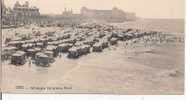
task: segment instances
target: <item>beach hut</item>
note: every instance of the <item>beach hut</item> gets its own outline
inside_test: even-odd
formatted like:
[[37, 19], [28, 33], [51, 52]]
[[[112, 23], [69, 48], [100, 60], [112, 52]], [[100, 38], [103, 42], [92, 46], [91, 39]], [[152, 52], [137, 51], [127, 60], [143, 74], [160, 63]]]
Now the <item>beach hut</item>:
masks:
[[117, 36], [118, 40], [122, 41], [126, 40], [124, 38], [124, 34], [122, 33], [118, 33]]
[[92, 46], [96, 43], [95, 42], [93, 38], [89, 38], [82, 43], [84, 44]]
[[6, 44], [9, 46], [13, 46], [19, 48], [21, 48], [22, 42], [20, 41], [11, 41]]
[[113, 45], [117, 44], [117, 38], [113, 38], [110, 40], [110, 44]]
[[111, 34], [107, 34], [103, 39], [105, 39], [109, 41], [111, 41], [109, 40], [113, 37], [112, 36]]
[[17, 48], [13, 46], [7, 46], [9, 47], [4, 47], [3, 46], [2, 51], [9, 53], [7, 54], [12, 54], [16, 52]]
[[40, 48], [44, 48], [46, 45], [43, 44], [45, 43], [39, 42], [37, 44], [36, 42], [36, 47]]
[[107, 35], [104, 33], [99, 33], [99, 38], [102, 38]]
[[49, 57], [45, 54], [40, 52], [36, 54], [35, 59], [35, 63], [37, 66], [41, 66], [46, 67], [50, 66], [50, 57]]
[[62, 39], [69, 39], [71, 36], [71, 34], [64, 34], [62, 37]]
[[66, 39], [61, 42], [64, 43], [68, 43], [75, 44], [77, 40], [75, 39], [77, 38], [69, 38], [71, 39]]
[[61, 43], [58, 41], [54, 41], [52, 42], [48, 42], [48, 45], [52, 45], [57, 46]]
[[102, 44], [101, 43], [97, 43], [93, 45], [93, 52], [102, 52], [103, 48], [102, 49]]
[[76, 47], [79, 47], [83, 45], [83, 43], [81, 42], [77, 42], [73, 45]]
[[118, 37], [118, 33], [114, 31], [113, 31], [111, 35], [112, 38], [117, 38]]
[[23, 51], [19, 51], [15, 52], [13, 55], [12, 53], [11, 60], [11, 64], [18, 65], [24, 65], [26, 61], [25, 58], [25, 54], [27, 54]]
[[27, 57], [29, 57], [34, 58], [36, 53], [39, 52], [37, 49], [28, 49], [26, 52]]
[[50, 42], [52, 42], [57, 40], [57, 37], [52, 36], [48, 36], [50, 37], [47, 37], [47, 41]]
[[50, 63], [53, 63], [55, 61], [54, 56], [54, 52], [50, 51], [44, 51], [43, 53], [48, 56]]
[[39, 52], [43, 49], [39, 47], [35, 47], [34, 50], [37, 52]]
[[9, 47], [4, 47], [2, 48], [2, 52], [1, 56], [2, 58], [0, 59], [4, 60], [8, 60], [11, 56], [12, 54], [16, 52], [17, 48], [15, 47], [11, 47], [13, 46]]
[[59, 50], [59, 52], [68, 52], [68, 50], [74, 45], [69, 43], [68, 43], [65, 43], [61, 44], [58, 46]]
[[26, 40], [26, 43], [29, 43], [27, 44], [31, 43], [31, 44], [35, 43], [35, 39], [29, 39], [31, 40]]
[[76, 39], [76, 41], [84, 41], [85, 40], [85, 36], [78, 36]]
[[53, 52], [53, 56], [56, 57], [58, 56], [59, 52], [58, 48], [56, 47], [58, 46], [49, 45], [48, 47], [47, 45], [46, 51], [50, 51]]
[[109, 43], [108, 40], [102, 40], [101, 43], [102, 43], [102, 47], [103, 49], [109, 47]]
[[27, 43], [29, 44], [25, 44], [21, 45], [21, 50], [26, 51], [28, 50], [26, 49], [29, 49], [35, 46], [33, 45], [35, 44]]
[[7, 59], [10, 57], [8, 57], [6, 52], [2, 51], [1, 54], [1, 61], [9, 60]]
[[71, 58], [78, 58], [79, 57], [79, 53], [78, 49], [80, 48], [74, 47], [72, 48], [70, 48], [68, 54], [68, 56], [66, 57]]
[[90, 53], [90, 46], [88, 45], [84, 45], [80, 47], [80, 55], [82, 55]]
[[135, 37], [133, 32], [131, 31], [132, 32], [125, 33], [124, 36], [124, 40], [128, 40], [134, 38]]

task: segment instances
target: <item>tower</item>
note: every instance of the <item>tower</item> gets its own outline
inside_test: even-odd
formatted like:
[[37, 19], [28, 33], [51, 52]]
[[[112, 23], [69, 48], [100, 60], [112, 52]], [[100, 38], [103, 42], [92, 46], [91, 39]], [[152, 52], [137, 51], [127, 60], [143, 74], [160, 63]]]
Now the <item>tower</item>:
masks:
[[19, 2], [20, 1], [16, 1], [15, 6], [14, 4], [15, 9], [16, 7], [20, 7], [21, 6]]
[[29, 7], [29, 2], [27, 0], [25, 3], [26, 8], [27, 7]]
[[2, 14], [5, 14], [6, 12], [6, 7], [4, 3], [4, 0], [2, 0], [1, 9]]

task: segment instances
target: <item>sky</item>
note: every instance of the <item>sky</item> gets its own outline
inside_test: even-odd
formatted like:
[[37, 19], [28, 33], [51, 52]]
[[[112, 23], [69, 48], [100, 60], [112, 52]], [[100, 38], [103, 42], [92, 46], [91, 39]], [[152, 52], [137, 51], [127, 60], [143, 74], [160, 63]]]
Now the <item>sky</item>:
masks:
[[25, 2], [25, 1], [29, 1], [32, 6], [37, 6], [42, 14], [61, 14], [64, 10], [64, 8], [70, 9], [72, 8], [74, 12], [75, 13], [79, 13], [82, 6], [86, 6], [87, 8], [96, 9], [102, 9], [106, 10], [107, 9], [111, 9], [114, 7], [116, 7], [123, 10], [127, 12], [135, 12], [138, 17], [149, 18], [184, 18], [184, 0], [4, 0], [6, 6], [11, 7], [15, 4], [16, 1], [20, 1], [21, 4]]

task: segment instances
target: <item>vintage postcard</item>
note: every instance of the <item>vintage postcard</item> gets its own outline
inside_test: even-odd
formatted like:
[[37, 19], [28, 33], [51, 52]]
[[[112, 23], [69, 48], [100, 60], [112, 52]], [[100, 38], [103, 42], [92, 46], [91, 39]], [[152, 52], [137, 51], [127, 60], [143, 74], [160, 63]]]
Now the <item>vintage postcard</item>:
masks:
[[79, 94], [83, 93], [90, 94], [113, 94], [132, 95], [141, 94], [145, 95], [156, 94], [162, 95], [167, 94], [175, 95], [176, 94], [184, 94], [184, 0], [1, 0], [1, 46], [1, 68], [2, 72], [1, 79], [1, 91], [4, 93], [72, 93]]

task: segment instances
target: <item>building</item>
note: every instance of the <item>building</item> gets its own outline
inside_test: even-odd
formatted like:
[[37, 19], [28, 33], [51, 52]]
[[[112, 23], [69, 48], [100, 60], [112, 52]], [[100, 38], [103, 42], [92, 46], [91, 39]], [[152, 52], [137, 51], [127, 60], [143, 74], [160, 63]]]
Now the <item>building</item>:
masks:
[[4, 0], [2, 0], [1, 9], [1, 13], [4, 14], [6, 13], [6, 7], [4, 3]]
[[82, 7], [81, 12], [81, 17], [82, 15], [84, 19], [91, 20], [107, 21], [108, 22], [123, 22], [127, 20], [129, 19], [127, 18], [133, 17], [131, 18], [135, 18], [135, 14], [127, 13], [123, 11], [122, 10], [117, 8], [113, 8], [112, 10], [103, 10], [89, 9], [85, 7]]
[[12, 9], [11, 8], [7, 8], [4, 3], [4, 1], [2, 1], [2, 24], [5, 25], [14, 25], [27, 24], [31, 23], [36, 22], [38, 21], [40, 17], [40, 13], [38, 8], [36, 7], [31, 7], [29, 4], [29, 2], [26, 2], [23, 4], [22, 5], [17, 1]]
[[1, 10], [2, 14], [1, 18], [2, 16], [1, 20], [2, 18], [2, 25], [11, 25], [15, 23], [14, 18], [15, 20], [15, 16], [12, 9], [5, 6], [7, 5], [4, 4], [4, 0], [2, 0], [2, 8], [1, 6], [2, 10], [1, 8], [2, 12]]
[[75, 14], [72, 9], [69, 9], [65, 8], [63, 12], [61, 13], [63, 14], [53, 16], [53, 19], [55, 19], [55, 22], [58, 24], [68, 25], [72, 25], [77, 24], [82, 22], [82, 19], [80, 14]]
[[114, 8], [110, 10], [103, 10], [89, 9], [85, 7], [82, 7], [80, 13], [78, 14], [74, 14], [72, 9], [66, 9], [66, 7], [61, 15], [56, 15], [54, 18], [54, 20], [55, 18], [57, 23], [68, 24], [80, 23], [87, 22], [97, 22], [95, 21], [102, 22], [111, 22], [116, 23], [120, 22], [119, 23], [129, 20], [135, 20], [136, 18], [136, 17], [135, 13], [131, 13], [125, 12], [120, 9], [116, 8]]
[[72, 9], [68, 10], [66, 9], [68, 8], [65, 8], [62, 14], [62, 16], [70, 17], [74, 15], [73, 12], [73, 10]]
[[2, 0], [1, 3], [0, 8], [1, 6], [0, 10], [1, 8], [1, 21], [0, 22], [3, 23], [4, 21], [4, 15], [6, 11], [5, 10], [6, 6], [5, 8], [4, 0]]
[[27, 1], [23, 4], [22, 5], [17, 1], [14, 6], [13, 8], [13, 12], [16, 17], [16, 20], [19, 22], [26, 23], [30, 23], [38, 20], [40, 16], [40, 13], [38, 8], [36, 7], [32, 7], [30, 6], [28, 1]]

